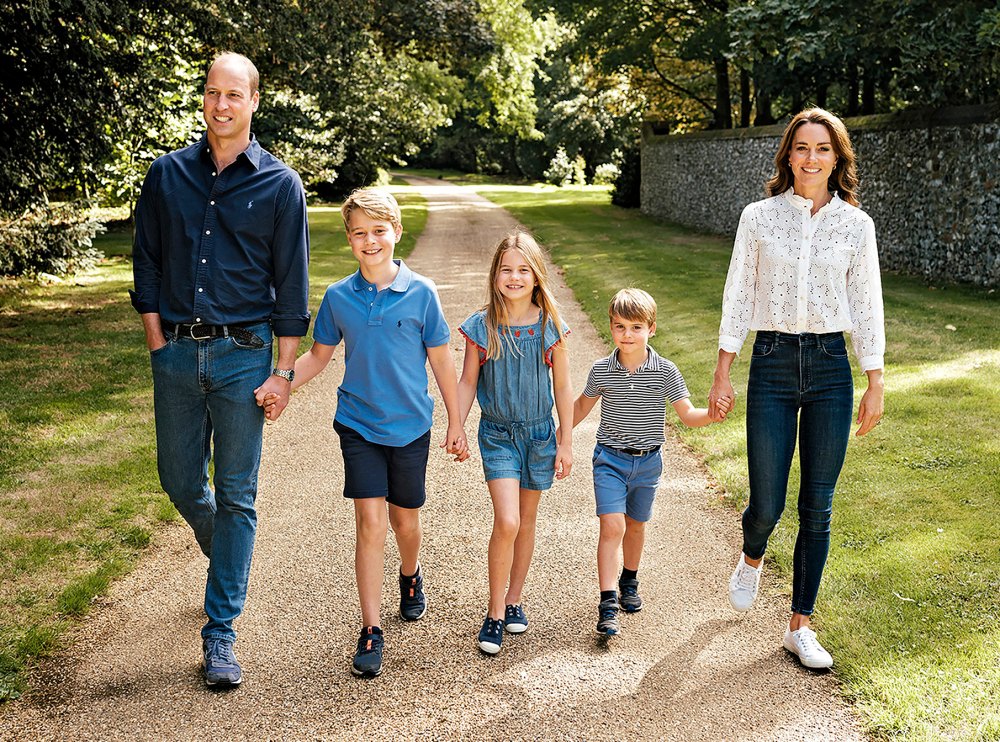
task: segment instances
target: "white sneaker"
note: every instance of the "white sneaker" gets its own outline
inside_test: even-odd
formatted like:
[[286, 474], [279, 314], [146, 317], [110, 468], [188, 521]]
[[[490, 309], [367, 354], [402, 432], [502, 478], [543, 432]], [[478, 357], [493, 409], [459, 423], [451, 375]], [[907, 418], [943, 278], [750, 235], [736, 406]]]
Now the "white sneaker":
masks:
[[733, 608], [738, 611], [746, 611], [751, 608], [757, 596], [762, 569], [762, 567], [754, 567], [746, 563], [742, 553], [740, 559], [731, 577], [729, 584], [729, 599]]
[[783, 647], [797, 656], [803, 666], [814, 669], [823, 669], [831, 667], [833, 663], [832, 657], [817, 640], [816, 633], [807, 627], [803, 627], [793, 632], [787, 628], [783, 640]]

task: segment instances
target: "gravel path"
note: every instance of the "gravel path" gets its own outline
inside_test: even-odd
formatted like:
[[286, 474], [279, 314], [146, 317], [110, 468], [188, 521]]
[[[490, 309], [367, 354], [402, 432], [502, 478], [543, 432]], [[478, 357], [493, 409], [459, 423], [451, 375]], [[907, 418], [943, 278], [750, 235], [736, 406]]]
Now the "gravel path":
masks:
[[[736, 740], [860, 739], [859, 728], [834, 694], [834, 678], [802, 670], [779, 646], [788, 598], [768, 591], [752, 613], [739, 616], [729, 608], [724, 586], [738, 553], [738, 517], [734, 512], [706, 507], [711, 485], [698, 459], [674, 439], [666, 443], [665, 470], [640, 574], [645, 609], [624, 619], [623, 635], [604, 645], [595, 636], [597, 589], [595, 554], [597, 535], [589, 463], [596, 428], [597, 412], [577, 429], [575, 473], [542, 497], [537, 549], [524, 597], [531, 626], [521, 637], [507, 637], [498, 657], [484, 658], [473, 643], [487, 603], [486, 552], [492, 513], [478, 458], [459, 465], [432, 449], [422, 557], [430, 606], [424, 621], [404, 624], [396, 612], [396, 552], [390, 537], [383, 614], [387, 656], [381, 678], [358, 681], [348, 671], [360, 623], [353, 572], [353, 510], [341, 496], [342, 464], [330, 423], [342, 367], [341, 350], [328, 370], [297, 394], [282, 419], [267, 428], [258, 502], [260, 526], [246, 611], [238, 626], [245, 685], [233, 692], [208, 692], [199, 672], [205, 561], [183, 523], [164, 528], [136, 571], [118, 583], [74, 636], [73, 646], [46, 663], [33, 678], [33, 693], [0, 709], [0, 739], [619, 739]], [[453, 330], [483, 300], [486, 263], [493, 246], [514, 221], [508, 213], [469, 191], [434, 180], [413, 179], [430, 201], [430, 220], [408, 264], [435, 279]], [[581, 390], [591, 361], [608, 352], [565, 286], [557, 294], [572, 330], [573, 386]], [[461, 364], [462, 338], [453, 331], [455, 365]], [[443, 406], [438, 403], [434, 438], [443, 434]], [[478, 409], [474, 408], [467, 430], [474, 441]]]

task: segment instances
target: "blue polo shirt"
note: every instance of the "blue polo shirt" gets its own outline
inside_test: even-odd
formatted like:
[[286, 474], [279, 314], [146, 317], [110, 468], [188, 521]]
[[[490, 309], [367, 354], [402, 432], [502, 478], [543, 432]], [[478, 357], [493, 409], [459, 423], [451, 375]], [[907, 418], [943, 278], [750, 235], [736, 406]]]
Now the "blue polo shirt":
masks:
[[428, 391], [426, 348], [448, 344], [451, 335], [434, 283], [429, 279], [413, 272], [400, 260], [396, 260], [400, 270], [392, 284], [381, 291], [364, 279], [360, 270], [328, 287], [317, 314], [314, 327], [314, 340], [325, 345], [336, 345], [343, 339], [345, 347], [345, 374], [338, 392], [337, 421], [361, 434], [368, 441], [382, 445], [398, 447], [406, 445], [428, 431], [432, 424], [433, 401]]

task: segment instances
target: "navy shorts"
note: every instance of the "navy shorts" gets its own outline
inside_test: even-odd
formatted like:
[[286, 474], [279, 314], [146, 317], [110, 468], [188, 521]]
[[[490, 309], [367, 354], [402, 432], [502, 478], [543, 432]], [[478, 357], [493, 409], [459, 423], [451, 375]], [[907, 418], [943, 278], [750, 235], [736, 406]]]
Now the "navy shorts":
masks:
[[521, 488], [531, 490], [548, 490], [553, 484], [556, 450], [555, 428], [551, 417], [521, 423], [500, 421], [483, 417], [480, 421], [478, 439], [486, 481], [506, 478], [517, 479]]
[[593, 456], [593, 474], [597, 515], [623, 513], [637, 522], [646, 522], [651, 518], [654, 498], [662, 471], [662, 458], [660, 449], [641, 455], [632, 455], [598, 443]]
[[387, 446], [370, 442], [356, 431], [334, 420], [333, 427], [339, 435], [345, 470], [344, 496], [351, 499], [384, 498], [391, 504], [404, 508], [413, 509], [421, 507], [426, 500], [425, 479], [431, 434], [430, 430], [413, 441], [401, 447]]

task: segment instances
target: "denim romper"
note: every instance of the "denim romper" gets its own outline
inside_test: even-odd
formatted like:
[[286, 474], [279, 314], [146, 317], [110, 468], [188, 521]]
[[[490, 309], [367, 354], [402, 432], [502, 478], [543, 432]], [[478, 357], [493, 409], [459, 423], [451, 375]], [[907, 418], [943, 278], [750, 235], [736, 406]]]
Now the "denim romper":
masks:
[[[487, 337], [485, 310], [480, 310], [469, 317], [459, 328], [460, 333], [479, 350], [481, 365], [477, 389], [477, 397], [481, 410], [478, 438], [486, 481], [504, 478], [518, 479], [523, 489], [544, 490], [550, 488], [553, 482], [556, 450], [555, 428], [552, 416], [553, 399], [550, 369], [553, 346], [561, 339], [553, 322], [549, 320], [543, 338], [540, 320], [532, 325], [501, 327], [502, 355], [496, 359], [486, 359]], [[516, 348], [512, 350], [506, 342], [509, 337]], [[563, 335], [570, 331], [564, 324]]]

